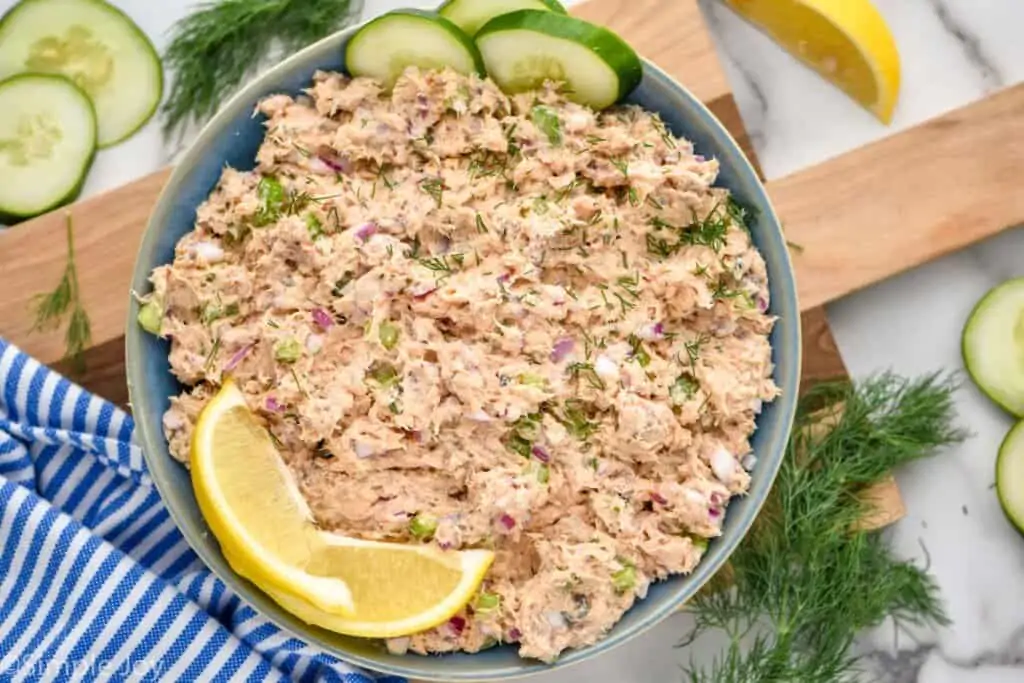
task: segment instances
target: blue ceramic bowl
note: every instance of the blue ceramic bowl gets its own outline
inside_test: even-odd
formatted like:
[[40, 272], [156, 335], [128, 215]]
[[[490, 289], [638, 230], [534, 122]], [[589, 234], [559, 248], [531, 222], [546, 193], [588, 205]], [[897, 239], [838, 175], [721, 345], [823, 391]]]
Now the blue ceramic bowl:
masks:
[[[779, 223], [761, 183], [738, 146], [720, 122], [693, 95], [652, 64], [645, 62], [642, 81], [629, 100], [660, 114], [674, 133], [693, 141], [698, 153], [720, 160], [719, 182], [746, 204], [755, 208], [757, 217], [750, 230], [767, 263], [772, 313], [780, 317], [771, 338], [775, 365], [775, 379], [784, 393], [761, 413], [752, 446], [758, 458], [749, 495], [730, 504], [722, 536], [711, 543], [706, 556], [693, 573], [658, 583], [595, 645], [565, 653], [555, 666], [562, 667], [601, 654], [639, 635], [673, 613], [705, 583], [726, 560], [744, 536], [767, 495], [784, 452], [795, 408], [801, 355], [799, 316], [793, 272]], [[339, 635], [302, 623], [230, 568], [200, 514], [186, 469], [170, 457], [160, 418], [181, 388], [169, 371], [167, 342], [142, 332], [136, 322], [138, 304], [132, 300], [127, 323], [127, 368], [130, 397], [148, 467], [175, 521], [199, 556], [236, 592], [277, 625], [353, 664], [415, 679], [453, 681], [499, 681], [551, 669], [547, 665], [518, 658], [514, 647], [504, 646], [476, 654], [456, 654], [434, 657], [389, 654], [378, 642]], [[152, 214], [134, 267], [133, 291], [149, 291], [147, 276], [156, 266], [172, 262], [175, 243], [193, 228], [196, 209], [213, 189], [225, 165], [250, 170], [264, 134], [261, 117], [251, 116], [258, 99], [275, 92], [297, 93], [309, 84], [316, 69], [344, 70], [344, 47], [355, 29], [348, 28], [288, 58], [246, 87], [207, 125], [172, 174]]]

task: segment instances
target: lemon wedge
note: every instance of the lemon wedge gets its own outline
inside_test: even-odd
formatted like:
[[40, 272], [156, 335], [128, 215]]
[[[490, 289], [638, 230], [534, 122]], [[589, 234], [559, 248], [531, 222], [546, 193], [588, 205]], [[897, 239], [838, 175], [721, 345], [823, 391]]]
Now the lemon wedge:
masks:
[[885, 123], [890, 123], [898, 98], [901, 74], [899, 55], [891, 32], [877, 9], [867, 0], [726, 0], [727, 5], [767, 34], [791, 53], [841, 89]]
[[474, 596], [493, 559], [493, 552], [482, 550], [444, 552], [434, 547], [367, 541], [319, 531], [290, 470], [282, 460], [270, 436], [247, 407], [243, 395], [233, 382], [228, 381], [202, 410], [192, 438], [191, 475], [198, 504], [231, 567], [273, 597], [283, 607], [310, 623], [345, 634], [372, 637], [394, 637], [424, 630], [448, 620]]
[[288, 590], [268, 586], [262, 587], [278, 604], [307, 623], [343, 634], [373, 638], [397, 637], [422, 631], [446, 622], [474, 597], [493, 559], [491, 551], [477, 550], [444, 553], [423, 547], [378, 543], [334, 536], [327, 552], [321, 557], [322, 567], [337, 571], [350, 583], [357, 607], [352, 615], [341, 615], [323, 610]]

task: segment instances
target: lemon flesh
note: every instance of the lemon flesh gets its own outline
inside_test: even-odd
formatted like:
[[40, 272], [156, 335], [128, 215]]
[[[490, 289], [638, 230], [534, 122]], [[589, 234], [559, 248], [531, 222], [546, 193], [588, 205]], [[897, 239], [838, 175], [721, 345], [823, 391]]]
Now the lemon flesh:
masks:
[[494, 557], [490, 551], [443, 552], [433, 547], [374, 542], [319, 531], [291, 473], [282, 460], [270, 436], [246, 406], [243, 394], [229, 381], [201, 412], [192, 440], [191, 472], [198, 504], [231, 567], [273, 597], [283, 607], [309, 623], [350, 635], [385, 637], [404, 635], [430, 628], [450, 618], [473, 597]]
[[898, 98], [901, 73], [899, 56], [892, 33], [875, 7], [867, 0], [726, 0], [727, 4], [739, 14], [759, 28], [796, 57], [808, 65], [886, 123], [890, 123]]
[[324, 534], [331, 537], [326, 550], [318, 559], [318, 569], [335, 572], [349, 582], [356, 607], [352, 615], [342, 615], [323, 610], [287, 589], [268, 586], [263, 589], [280, 605], [307, 623], [344, 634], [378, 638], [397, 637], [429, 629], [450, 619], [474, 597], [493, 559], [493, 553], [481, 550], [443, 552], [424, 547], [369, 542]]

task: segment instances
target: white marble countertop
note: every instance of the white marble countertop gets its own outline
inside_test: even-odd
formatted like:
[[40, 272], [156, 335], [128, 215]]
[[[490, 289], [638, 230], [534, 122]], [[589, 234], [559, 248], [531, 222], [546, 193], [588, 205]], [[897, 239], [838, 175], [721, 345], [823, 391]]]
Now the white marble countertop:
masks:
[[[1013, 0], [874, 0], [896, 35], [904, 69], [901, 96], [892, 126], [885, 127], [712, 0], [701, 1], [767, 177], [774, 178], [818, 162], [1024, 80], [1024, 4]], [[967, 383], [957, 394], [961, 422], [975, 434], [968, 442], [935, 459], [902, 470], [898, 476], [910, 514], [890, 532], [898, 552], [923, 562], [925, 546], [953, 623], [943, 630], [901, 635], [895, 648], [892, 629], [883, 628], [867, 640], [874, 680], [887, 683], [1008, 683], [1024, 679], [1024, 541], [1003, 518], [992, 489], [995, 452], [1011, 421]], [[888, 368], [907, 375], [962, 367], [959, 350], [960, 329], [969, 310], [988, 288], [1008, 277], [1024, 274], [1024, 231], [1014, 231], [856, 294], [829, 307], [829, 315], [842, 355], [855, 378]], [[581, 683], [600, 680], [621, 683], [664, 683], [683, 679], [679, 668], [692, 654], [673, 647], [687, 632], [686, 616], [677, 616], [603, 657], [535, 680], [539, 683]], [[152, 123], [130, 141], [99, 155], [85, 188], [86, 195], [114, 187], [165, 165], [170, 155]], [[189, 0], [114, 0], [163, 48], [170, 25], [196, 3]], [[406, 0], [365, 0], [364, 17], [411, 3]], [[11, 6], [14, 0], [0, 0], [0, 14]]]

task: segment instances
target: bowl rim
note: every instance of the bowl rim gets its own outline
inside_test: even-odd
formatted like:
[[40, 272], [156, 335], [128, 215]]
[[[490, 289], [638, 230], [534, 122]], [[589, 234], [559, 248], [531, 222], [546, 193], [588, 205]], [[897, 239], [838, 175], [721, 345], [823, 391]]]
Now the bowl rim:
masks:
[[[612, 636], [610, 632], [593, 644], [570, 651], [553, 665], [521, 658], [524, 668], [492, 667], [479, 671], [454, 671], [441, 676], [431, 671], [420, 671], [414, 664], [418, 655], [409, 658], [410, 667], [384, 664], [359, 654], [339, 650], [306, 633], [299, 633], [273, 616], [253, 606], [248, 594], [262, 591], [229, 568], [227, 575], [215, 568], [222, 560], [205, 546], [192, 542], [193, 535], [204, 532], [189, 525], [179, 502], [163, 472], [182, 464], [158, 455], [150, 446], [167, 442], [161, 430], [146, 420], [135, 420], [139, 444], [152, 481], [177, 528], [204, 565], [262, 617], [280, 630], [352, 665], [373, 671], [423, 681], [493, 681], [516, 680], [568, 667], [606, 653], [646, 633], [673, 614], [715, 575], [749, 532], [772, 487], [783, 457], [796, 412], [797, 396], [779, 396], [779, 420], [783, 430], [783, 450], [773, 463], [762, 457], [757, 474], [769, 480], [764, 495], [750, 505], [731, 530], [716, 539], [716, 552], [710, 563], [702, 560], [689, 575], [676, 575], [690, 580], [686, 588], [667, 598], [633, 629]], [[138, 272], [146, 256], [156, 248], [157, 235], [156, 220], [168, 212], [182, 183], [204, 153], [208, 142], [219, 137], [241, 108], [262, 96], [268, 83], [302, 65], [307, 56], [360, 30], [371, 18], [335, 32], [280, 60], [239, 89], [209, 120], [176, 163], [151, 212], [136, 255], [132, 283], [148, 282], [148, 272]], [[761, 178], [732, 134], [699, 98], [669, 74], [642, 56], [643, 70], [683, 94], [700, 117], [732, 146], [738, 173], [749, 176], [763, 206], [767, 207], [764, 217], [784, 241], [781, 224]], [[129, 403], [137, 414], [147, 414], [145, 407], [151, 402], [134, 348], [140, 347], [142, 333], [135, 321], [136, 302], [132, 288], [126, 321], [125, 350]], [[781, 249], [784, 272], [773, 274], [791, 283], [784, 293], [795, 315], [791, 380], [794, 394], [798, 391], [802, 365], [802, 333], [793, 265], [788, 249]]]

